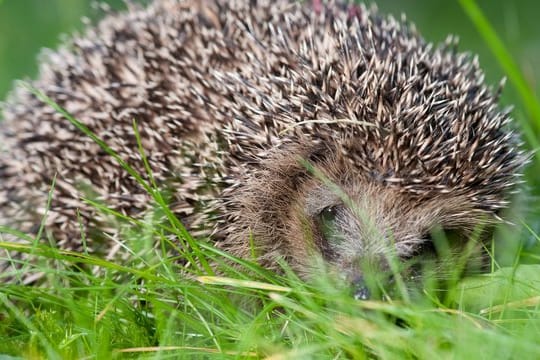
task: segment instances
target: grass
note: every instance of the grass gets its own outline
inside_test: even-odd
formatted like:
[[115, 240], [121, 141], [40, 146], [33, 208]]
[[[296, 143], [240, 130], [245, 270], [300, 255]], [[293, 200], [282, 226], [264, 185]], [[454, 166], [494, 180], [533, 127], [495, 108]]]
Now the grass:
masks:
[[518, 93], [529, 116], [527, 120], [520, 118], [522, 121], [521, 126], [527, 140], [532, 147], [539, 148], [538, 135], [540, 132], [540, 104], [530, 86], [527, 82], [510, 53], [480, 9], [474, 0], [459, 0], [464, 10], [470, 18], [486, 42]]
[[[537, 263], [540, 257], [534, 250], [523, 251], [520, 259], [514, 257], [512, 266], [502, 267], [493, 259], [491, 274], [471, 277], [455, 282], [443, 293], [427, 280], [414, 295], [398, 291], [387, 296], [386, 301], [358, 301], [353, 299], [347, 286], [324, 271], [310, 283], [301, 282], [283, 263], [284, 275], [274, 274], [249, 261], [236, 259], [214, 248], [202, 239], [193, 239], [171, 212], [150, 173], [143, 177], [118, 158], [118, 163], [136, 179], [154, 199], [156, 215], [137, 220], [128, 218], [88, 199], [98, 209], [124, 222], [126, 246], [133, 256], [121, 264], [88, 254], [60, 250], [52, 246], [39, 245], [35, 238], [8, 228], [0, 228], [0, 233], [21, 237], [22, 243], [0, 242], [0, 248], [27, 255], [33, 261], [12, 259], [23, 264], [21, 270], [0, 274], [0, 280], [31, 273], [43, 273], [47, 279], [46, 286], [36, 287], [19, 284], [0, 284], [0, 359], [24, 358], [31, 359], [185, 358], [354, 359], [380, 358], [385, 359], [493, 359], [540, 358], [540, 265], [522, 264], [524, 258]], [[530, 147], [536, 149], [538, 142], [538, 100], [490, 25], [472, 0], [461, 0], [464, 9], [481, 32], [517, 91], [530, 120], [520, 119]], [[117, 156], [108, 146], [51, 100], [38, 93], [41, 97], [112, 156]], [[529, 235], [537, 245], [540, 239], [529, 219], [520, 224], [525, 234], [505, 235], [511, 240]], [[219, 276], [210, 269], [209, 263], [218, 264]], [[535, 156], [530, 168], [538, 169], [540, 162]], [[171, 237], [180, 240], [178, 245], [170, 241]], [[179, 254], [173, 258], [167, 255], [172, 252]], [[155, 220], [164, 217], [165, 222]]]

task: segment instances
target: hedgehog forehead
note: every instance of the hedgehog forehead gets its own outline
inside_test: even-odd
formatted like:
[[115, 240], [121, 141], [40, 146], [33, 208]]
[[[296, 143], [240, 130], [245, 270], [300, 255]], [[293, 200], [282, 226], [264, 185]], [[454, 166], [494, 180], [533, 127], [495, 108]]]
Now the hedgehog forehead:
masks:
[[[312, 183], [307, 186], [312, 188], [305, 192], [304, 205], [304, 215], [312, 221], [316, 234], [326, 211], [330, 210], [335, 216], [333, 220], [340, 239], [337, 253], [354, 257], [378, 253], [384, 250], [393, 240], [401, 254], [407, 254], [414, 250], [415, 244], [438, 223], [445, 221], [445, 215], [441, 212], [432, 210], [433, 204], [429, 202], [418, 203], [395, 191], [390, 188], [367, 182], [345, 184], [339, 187], [330, 184], [319, 185]], [[330, 245], [323, 242], [322, 251]], [[436, 210], [441, 210], [443, 206], [438, 206]]]
[[304, 184], [300, 200], [301, 208], [300, 218], [310, 219], [316, 228], [324, 211], [331, 209], [336, 216], [336, 223], [348, 242], [345, 246], [357, 247], [359, 251], [380, 249], [381, 241], [388, 243], [394, 240], [402, 254], [410, 253], [434, 229], [440, 228], [451, 229], [458, 229], [464, 233], [475, 230], [477, 225], [483, 226], [495, 220], [476, 207], [464, 194], [441, 195], [432, 199], [415, 197], [383, 184], [357, 179], [357, 181], [340, 184], [321, 183], [316, 181], [311, 181]]
[[[515, 144], [511, 140], [508, 144], [499, 143], [499, 154], [488, 153], [483, 139], [456, 142], [451, 139], [451, 131], [436, 130], [423, 142], [418, 142], [417, 137], [428, 135], [418, 134], [417, 130], [405, 133], [394, 130], [386, 132], [373, 130], [369, 127], [352, 132], [347, 137], [339, 138], [340, 135], [323, 139], [320, 131], [313, 142], [312, 153], [306, 156], [322, 168], [328, 169], [328, 176], [332, 181], [349, 186], [367, 181], [390, 188], [420, 200], [436, 198], [442, 195], [452, 194], [456, 196], [466, 194], [468, 203], [475, 204], [484, 210], [495, 211], [506, 204], [504, 190], [519, 180], [514, 174], [522, 163], [518, 158], [522, 155], [514, 148]], [[511, 157], [515, 157], [515, 162], [505, 163]], [[298, 142], [306, 142], [305, 138], [298, 138]], [[485, 187], [489, 183], [491, 188]]]

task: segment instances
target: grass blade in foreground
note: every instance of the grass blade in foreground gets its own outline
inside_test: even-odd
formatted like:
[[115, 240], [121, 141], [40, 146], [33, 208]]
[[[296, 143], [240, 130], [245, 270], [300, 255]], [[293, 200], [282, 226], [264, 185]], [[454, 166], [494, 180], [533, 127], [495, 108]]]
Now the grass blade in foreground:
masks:
[[524, 106], [531, 117], [531, 123], [521, 118], [520, 120], [527, 139], [530, 146], [537, 149], [540, 145], [537, 134], [540, 134], [540, 104], [535, 95], [530, 85], [528, 84], [511, 55], [477, 4], [475, 0], [459, 0], [460, 4], [480, 33], [514, 86], [520, 95]]

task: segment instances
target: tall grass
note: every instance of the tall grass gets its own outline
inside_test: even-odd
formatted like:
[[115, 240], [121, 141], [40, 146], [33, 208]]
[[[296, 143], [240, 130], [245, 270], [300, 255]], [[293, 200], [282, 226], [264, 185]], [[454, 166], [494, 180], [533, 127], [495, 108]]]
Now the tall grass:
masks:
[[[46, 280], [42, 286], [29, 286], [13, 281], [0, 287], [0, 359], [15, 357], [34, 359], [98, 359], [139, 357], [156, 359], [231, 358], [304, 359], [372, 358], [393, 359], [491, 359], [540, 358], [540, 266], [515, 264], [502, 269], [493, 261], [493, 273], [451, 282], [443, 293], [427, 277], [414, 294], [387, 293], [384, 301], [358, 301], [353, 298], [347, 285], [323, 270], [309, 283], [302, 281], [284, 264], [282, 275], [272, 273], [247, 260], [236, 259], [214, 247], [203, 239], [194, 239], [173, 215], [150, 173], [138, 174], [111, 149], [82, 124], [41, 93], [35, 93], [104, 149], [153, 196], [156, 215], [134, 220], [88, 198], [88, 203], [124, 223], [124, 245], [133, 256], [121, 264], [94, 255], [60, 250], [53, 246], [40, 244], [37, 239], [12, 229], [0, 228], [0, 234], [19, 237], [20, 243], [0, 241], [0, 248], [27, 256], [11, 258], [15, 269], [0, 275], [0, 279], [15, 279], [32, 274], [41, 274]], [[486, 42], [494, 49], [532, 116], [528, 138], [533, 147], [537, 146], [538, 102], [513, 63], [510, 56], [472, 0], [462, 0], [464, 8], [486, 37]], [[523, 226], [539, 244], [540, 238], [526, 222]], [[533, 253], [530, 258], [537, 261], [538, 257]]]

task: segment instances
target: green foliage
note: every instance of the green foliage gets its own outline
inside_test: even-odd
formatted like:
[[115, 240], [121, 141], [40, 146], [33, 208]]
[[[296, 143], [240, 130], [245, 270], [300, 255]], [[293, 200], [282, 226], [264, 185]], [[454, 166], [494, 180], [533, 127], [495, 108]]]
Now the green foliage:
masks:
[[[540, 347], [536, 338], [540, 321], [539, 303], [540, 267], [533, 265], [504, 269], [493, 274], [468, 279], [456, 285], [452, 292], [454, 297], [446, 301], [447, 305], [440, 303], [434, 293], [427, 292], [422, 298], [408, 302], [399, 296], [383, 301], [355, 301], [346, 286], [322, 271], [312, 284], [303, 283], [292, 275], [281, 277], [249, 264], [259, 274], [245, 274], [225, 263], [220, 269], [229, 276], [198, 276], [196, 272], [164, 259], [152, 265], [135, 262], [129, 267], [120, 268], [103, 263], [101, 259], [87, 256], [88, 263], [95, 264], [94, 273], [78, 270], [78, 259], [64, 256], [63, 252], [51, 248], [49, 253], [37, 255], [48, 257], [47, 265], [29, 267], [27, 271], [44, 271], [51, 274], [47, 287], [3, 285], [0, 297], [0, 334], [4, 340], [0, 345], [0, 353], [29, 358], [72, 359], [85, 357], [108, 358], [125, 358], [136, 354], [159, 358], [255, 358], [272, 356], [276, 358], [345, 358], [362, 359], [374, 356], [384, 358], [511, 358], [517, 355], [535, 358], [540, 357]], [[225, 256], [217, 250], [205, 246], [201, 253], [211, 259]], [[158, 250], [150, 246], [143, 252], [147, 255], [159, 257]], [[128, 247], [139, 240], [129, 239]]]
[[526, 80], [509, 51], [499, 37], [474, 0], [458, 0], [465, 11], [477, 28], [488, 45], [501, 66], [518, 92], [521, 98], [528, 115], [529, 119], [519, 118], [522, 127], [528, 141], [532, 147], [537, 148], [539, 144], [537, 136], [540, 132], [540, 105], [530, 85]]

